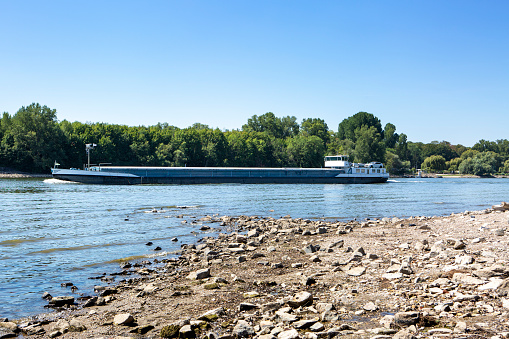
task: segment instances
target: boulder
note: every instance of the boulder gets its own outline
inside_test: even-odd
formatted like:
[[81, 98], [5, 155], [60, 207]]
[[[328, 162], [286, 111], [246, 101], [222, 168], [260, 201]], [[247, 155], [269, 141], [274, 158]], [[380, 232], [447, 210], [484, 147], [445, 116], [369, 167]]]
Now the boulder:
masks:
[[233, 329], [233, 335], [238, 338], [245, 338], [252, 337], [255, 333], [254, 329], [247, 321], [243, 320], [239, 320]]
[[198, 280], [205, 279], [211, 277], [210, 270], [209, 268], [205, 268], [205, 269], [198, 270], [190, 273], [187, 277], [188, 279], [193, 280]]
[[134, 319], [132, 315], [128, 313], [122, 313], [124, 314], [119, 314], [115, 315], [113, 322], [114, 324], [119, 326], [123, 325], [123, 326], [131, 324], [134, 322]]
[[302, 291], [298, 293], [292, 298], [292, 299], [287, 302], [290, 307], [295, 308], [303, 306], [308, 306], [312, 304], [313, 302], [313, 295], [310, 293], [306, 291]]

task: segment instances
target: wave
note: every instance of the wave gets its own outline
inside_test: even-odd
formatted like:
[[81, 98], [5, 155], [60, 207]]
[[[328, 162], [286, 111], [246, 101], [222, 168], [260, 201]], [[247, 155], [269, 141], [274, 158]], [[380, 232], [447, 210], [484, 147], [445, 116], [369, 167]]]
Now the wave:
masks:
[[77, 182], [61, 180], [53, 178], [50, 178], [48, 179], [43, 180], [44, 183], [51, 184], [72, 184]]

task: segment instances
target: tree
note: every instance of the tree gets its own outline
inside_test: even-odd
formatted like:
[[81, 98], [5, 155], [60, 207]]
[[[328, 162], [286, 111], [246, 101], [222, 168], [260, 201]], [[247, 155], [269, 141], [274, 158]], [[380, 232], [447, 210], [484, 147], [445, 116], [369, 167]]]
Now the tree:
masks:
[[443, 157], [448, 161], [459, 156], [455, 151], [452, 146], [449, 142], [445, 141], [437, 142], [439, 141], [434, 141], [430, 143], [423, 145], [423, 152], [422, 152], [424, 157], [428, 157], [434, 155], [439, 155]]
[[384, 162], [385, 150], [385, 146], [378, 131], [374, 126], [368, 127], [364, 125], [355, 131], [356, 140], [355, 149], [355, 160], [361, 162], [366, 162], [375, 161]]
[[406, 134], [403, 133], [399, 135], [398, 140], [396, 146], [396, 153], [400, 159], [404, 160], [408, 160], [409, 158], [409, 152], [408, 147], [407, 138]]
[[300, 131], [302, 135], [309, 136], [316, 136], [320, 138], [324, 144], [324, 146], [329, 142], [330, 138], [329, 129], [327, 125], [323, 119], [315, 118], [310, 118], [302, 120]]
[[401, 160], [398, 155], [393, 153], [389, 151], [386, 151], [385, 160], [385, 166], [388, 172], [392, 174], [394, 174], [401, 175], [410, 170], [410, 161], [401, 161]]
[[380, 120], [372, 114], [365, 112], [360, 112], [350, 117], [345, 119], [339, 124], [338, 129], [338, 136], [341, 140], [348, 139], [353, 140], [351, 141], [356, 142], [357, 138], [356, 134], [356, 130], [366, 126], [367, 128], [374, 127], [377, 132], [381, 137], [383, 133]]
[[396, 129], [396, 126], [391, 123], [387, 123], [385, 126], [383, 134], [384, 136], [384, 141], [386, 148], [394, 148], [399, 138], [399, 134], [395, 133]]
[[472, 170], [472, 174], [480, 176], [486, 176], [491, 175], [497, 172], [499, 166], [497, 166], [497, 157], [496, 153], [490, 151], [486, 151], [476, 154], [472, 159], [472, 163], [473, 167]]
[[430, 172], [440, 172], [446, 169], [446, 161], [444, 157], [440, 155], [433, 155], [431, 156], [426, 158], [423, 163], [422, 162], [421, 168], [426, 170]]
[[254, 115], [249, 119], [247, 124], [243, 125], [242, 130], [249, 132], [264, 132], [273, 137], [278, 138], [282, 138], [291, 137], [297, 135], [299, 131], [299, 126], [297, 122], [296, 123], [297, 118], [293, 116], [291, 117], [289, 116], [281, 118], [276, 117], [273, 112], [268, 112], [261, 116]]
[[57, 122], [56, 115], [56, 110], [34, 103], [28, 106], [20, 108], [12, 118], [6, 119], [5, 113], [2, 121], [2, 125], [9, 120], [9, 127], [4, 133], [2, 140], [2, 147], [3, 153], [9, 157], [8, 161], [16, 168], [32, 172], [46, 172], [54, 163], [54, 161], [62, 159], [64, 155], [63, 148], [64, 135]]
[[496, 142], [484, 140], [485, 139], [480, 139], [472, 148], [472, 149], [480, 152], [490, 151], [493, 152], [498, 152], [498, 146]]
[[446, 168], [452, 173], [453, 173], [459, 170], [460, 163], [464, 160], [460, 157], [458, 157], [446, 162]]
[[288, 141], [287, 151], [289, 155], [289, 161], [292, 166], [305, 167], [319, 167], [323, 166], [323, 160], [325, 149], [323, 142], [318, 136], [297, 136], [296, 137], [287, 139]]

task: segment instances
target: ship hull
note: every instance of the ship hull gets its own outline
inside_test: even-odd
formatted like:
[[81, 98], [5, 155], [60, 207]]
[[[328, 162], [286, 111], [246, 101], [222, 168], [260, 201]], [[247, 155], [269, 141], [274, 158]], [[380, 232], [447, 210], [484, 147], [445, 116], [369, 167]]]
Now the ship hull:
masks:
[[131, 167], [105, 167], [97, 171], [53, 169], [53, 177], [57, 179], [89, 184], [124, 185], [147, 184], [215, 184], [229, 183], [242, 184], [360, 184], [383, 183], [389, 178], [388, 174], [348, 174], [343, 171], [331, 169], [265, 168], [157, 168]]

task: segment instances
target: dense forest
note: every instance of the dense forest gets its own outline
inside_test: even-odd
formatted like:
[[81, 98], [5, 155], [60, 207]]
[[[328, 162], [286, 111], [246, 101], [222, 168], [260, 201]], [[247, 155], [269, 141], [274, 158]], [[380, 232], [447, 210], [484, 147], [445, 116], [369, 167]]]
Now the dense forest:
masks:
[[85, 144], [90, 143], [98, 144], [92, 154], [92, 163], [111, 163], [115, 165], [154, 166], [183, 166], [294, 167], [322, 167], [324, 155], [348, 154], [351, 161], [359, 162], [378, 161], [384, 162], [390, 173], [400, 175], [414, 172], [418, 167], [431, 172], [485, 175], [509, 172], [509, 141], [505, 139], [493, 141], [480, 140], [472, 147], [453, 145], [446, 141], [428, 143], [410, 142], [404, 133], [397, 133], [395, 124], [387, 123], [383, 128], [381, 122], [375, 115], [365, 112], [360, 112], [344, 119], [334, 132], [321, 118], [308, 118], [299, 123], [294, 116], [278, 117], [269, 112], [259, 116], [253, 115], [241, 129], [223, 131], [198, 123], [183, 129], [164, 123], [151, 126], [131, 126], [101, 123], [84, 123], [57, 120], [56, 110], [35, 103], [20, 109], [12, 116], [5, 111], [0, 122], [0, 166], [30, 172], [47, 173], [56, 160], [63, 167], [81, 167], [86, 163]]

